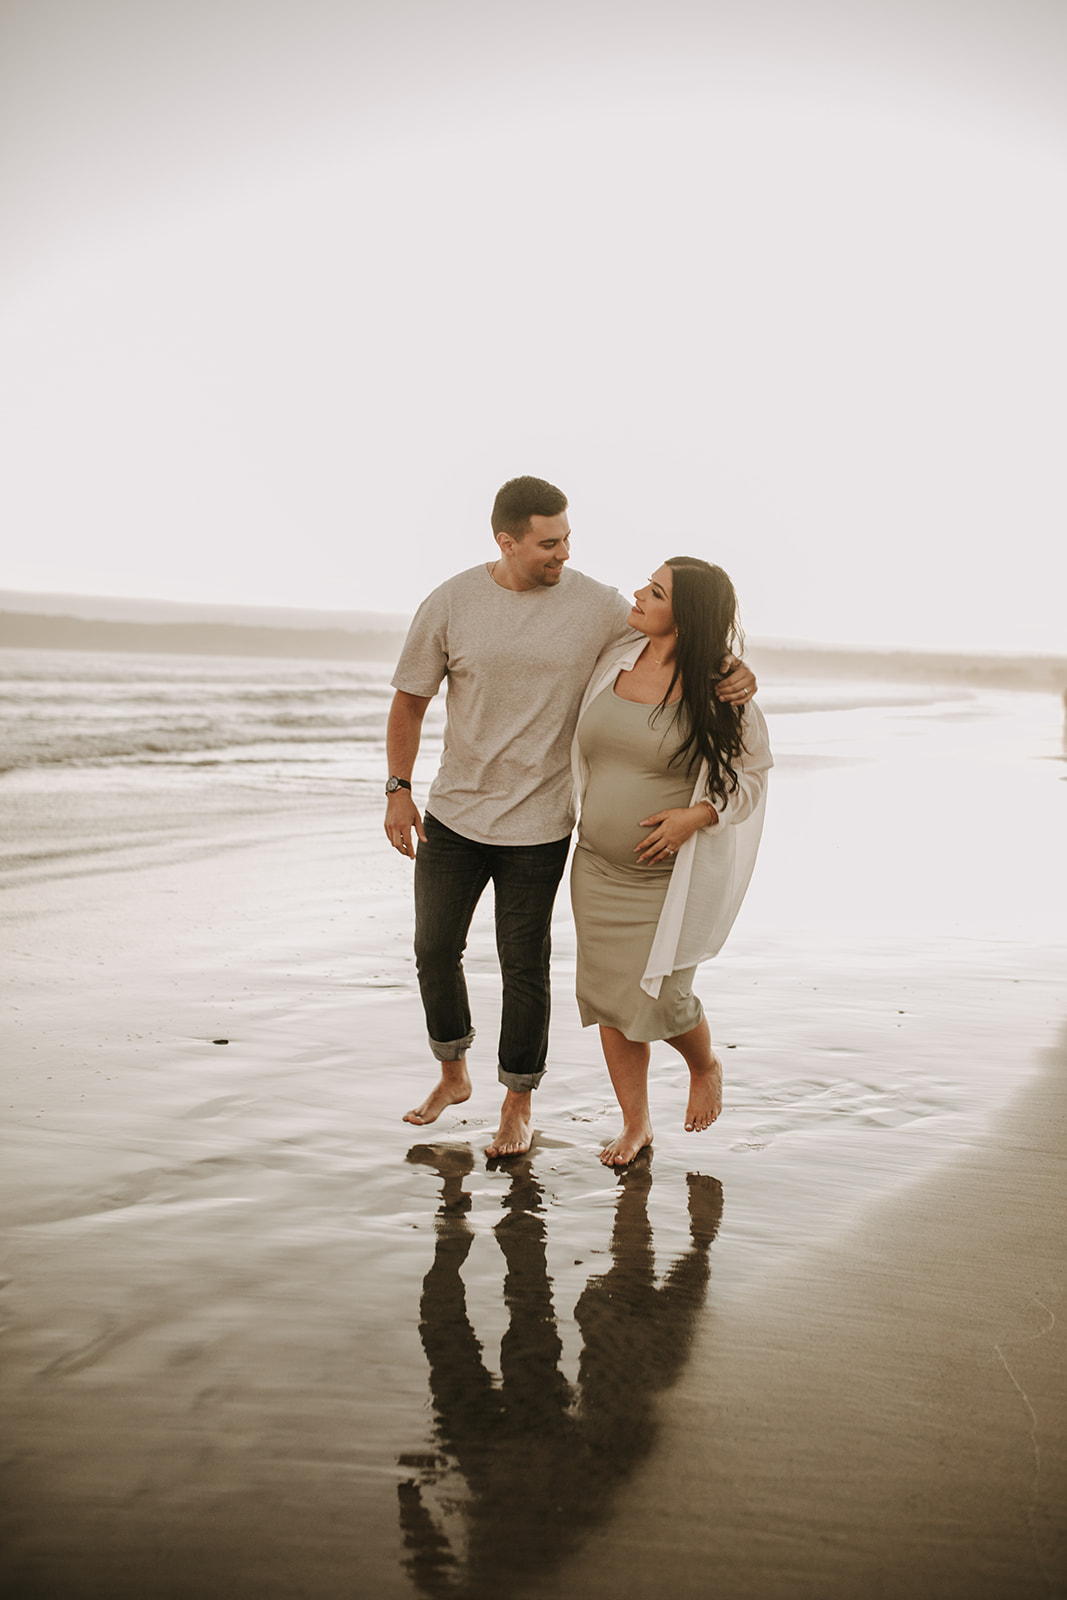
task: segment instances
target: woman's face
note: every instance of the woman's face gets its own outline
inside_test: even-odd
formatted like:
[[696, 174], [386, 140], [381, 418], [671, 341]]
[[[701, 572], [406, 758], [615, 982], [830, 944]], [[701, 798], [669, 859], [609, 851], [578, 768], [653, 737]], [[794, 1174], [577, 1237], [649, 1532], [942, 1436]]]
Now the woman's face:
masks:
[[631, 626], [653, 637], [663, 636], [675, 632], [675, 623], [671, 602], [673, 578], [672, 568], [664, 564], [653, 573], [646, 586], [635, 592], [635, 604], [628, 619]]

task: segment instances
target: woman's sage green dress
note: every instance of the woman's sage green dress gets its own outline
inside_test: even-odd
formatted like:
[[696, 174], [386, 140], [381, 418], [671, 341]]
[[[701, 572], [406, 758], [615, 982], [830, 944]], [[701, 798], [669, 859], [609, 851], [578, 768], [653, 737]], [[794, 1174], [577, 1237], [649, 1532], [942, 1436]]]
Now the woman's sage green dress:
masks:
[[577, 996], [582, 1025], [607, 1024], [635, 1042], [672, 1038], [697, 1026], [704, 1015], [700, 1000], [691, 992], [695, 967], [678, 971], [663, 980], [659, 997], [653, 1000], [640, 986], [674, 862], [640, 866], [633, 850], [652, 831], [639, 825], [642, 819], [667, 808], [689, 807], [694, 781], [687, 768], [668, 765], [685, 731], [678, 726], [678, 706], [661, 710], [619, 698], [610, 684], [588, 707], [577, 727], [578, 744], [589, 769], [571, 875], [571, 893], [577, 937]]

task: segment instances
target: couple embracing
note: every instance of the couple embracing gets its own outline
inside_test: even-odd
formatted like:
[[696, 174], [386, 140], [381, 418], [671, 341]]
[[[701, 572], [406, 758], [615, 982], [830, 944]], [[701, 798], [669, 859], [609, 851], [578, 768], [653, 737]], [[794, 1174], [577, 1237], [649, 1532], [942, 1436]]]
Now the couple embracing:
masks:
[[[721, 1111], [722, 1072], [693, 982], [696, 965], [717, 952], [731, 927], [755, 863], [771, 757], [752, 673], [731, 654], [739, 638], [735, 591], [723, 570], [689, 555], [658, 562], [631, 608], [617, 591], [567, 567], [570, 536], [566, 495], [542, 479], [522, 476], [503, 485], [490, 519], [500, 555], [446, 581], [419, 607], [397, 665], [387, 736], [386, 835], [393, 848], [415, 860], [415, 959], [432, 1054], [440, 1064], [440, 1081], [405, 1120], [423, 1126], [472, 1093], [465, 1057], [474, 1037], [461, 959], [474, 909], [490, 879], [494, 885], [496, 936], [503, 983], [498, 1076], [506, 1091], [498, 1131], [485, 1150], [490, 1157], [523, 1154], [532, 1140], [532, 1094], [545, 1074], [550, 1012], [550, 922], [580, 798], [581, 815], [571, 877], [577, 944], [577, 996], [583, 1026], [598, 1024], [604, 1055], [624, 1119], [622, 1131], [600, 1154], [605, 1165], [624, 1166], [652, 1141], [647, 1092], [650, 1041], [664, 1039], [684, 1058], [691, 1078], [685, 1129], [704, 1131]], [[447, 678], [445, 746], [424, 817], [414, 805], [410, 783], [426, 707]]]

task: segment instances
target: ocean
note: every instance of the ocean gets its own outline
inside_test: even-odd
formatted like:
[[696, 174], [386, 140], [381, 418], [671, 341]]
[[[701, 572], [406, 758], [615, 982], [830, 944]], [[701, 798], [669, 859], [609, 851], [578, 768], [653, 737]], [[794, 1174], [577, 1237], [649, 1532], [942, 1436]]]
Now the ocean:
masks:
[[391, 668], [387, 665], [206, 656], [18, 650], [0, 650], [0, 768], [6, 772], [67, 768], [242, 769], [244, 778], [270, 783], [348, 781], [367, 774], [363, 762], [381, 754]]
[[[6, 822], [0, 854], [0, 883], [23, 882], [115, 865], [121, 859], [135, 865], [179, 856], [183, 843], [195, 847], [201, 825], [210, 825], [219, 844], [250, 826], [262, 829], [313, 807], [376, 805], [381, 793], [389, 665], [206, 656], [0, 649], [0, 803]], [[432, 760], [442, 718], [431, 713], [427, 720], [427, 759]]]
[[[220, 845], [249, 827], [284, 829], [308, 810], [341, 811], [375, 828], [381, 815], [391, 668], [387, 663], [0, 649], [0, 809], [4, 817], [0, 885], [110, 866], [180, 858], [182, 845], [202, 847], [201, 824]], [[1002, 833], [1005, 798], [1063, 756], [1062, 716], [1054, 695], [928, 681], [897, 682], [856, 677], [851, 660], [842, 676], [832, 676], [830, 655], [815, 673], [790, 678], [776, 660], [761, 684], [760, 702], [770, 723], [777, 764], [773, 790], [801, 772], [837, 771], [841, 805], [833, 853], [838, 860], [849, 836], [858, 850], [881, 812], [890, 782], [913, 821], [914, 805], [939, 808], [915, 842], [932, 841], [920, 921], [927, 926], [944, 862], [938, 842], [946, 828], [958, 842], [975, 823], [970, 806], [949, 826], [954, 787], [966, 771], [989, 814], [977, 837]], [[429, 707], [414, 781], [424, 796], [439, 758], [444, 719], [443, 693]], [[841, 885], [825, 873], [811, 916], [813, 936], [824, 916], [819, 907], [838, 905]], [[888, 822], [887, 844], [872, 859], [891, 859], [901, 823]], [[764, 850], [775, 848], [772, 826]], [[895, 885], [883, 885], [895, 903]]]
[[[392, 667], [386, 663], [0, 648], [0, 773], [145, 768], [160, 774], [208, 767], [238, 774], [243, 782], [305, 783], [310, 791], [332, 781], [342, 784], [380, 776]], [[824, 673], [783, 680], [780, 668], [764, 681], [759, 700], [770, 716], [857, 710], [865, 707], [976, 706], [985, 691], [958, 686], [864, 679], [849, 664], [843, 672], [828, 675], [833, 657]], [[443, 696], [431, 703], [424, 728], [425, 754], [432, 757], [438, 749], [443, 722]]]

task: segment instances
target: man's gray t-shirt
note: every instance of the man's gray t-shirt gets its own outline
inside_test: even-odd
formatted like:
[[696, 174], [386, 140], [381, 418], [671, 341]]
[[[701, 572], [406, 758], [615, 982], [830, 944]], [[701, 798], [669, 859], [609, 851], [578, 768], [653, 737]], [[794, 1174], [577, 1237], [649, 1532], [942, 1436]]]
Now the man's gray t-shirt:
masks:
[[631, 634], [626, 621], [631, 608], [617, 590], [565, 567], [558, 585], [517, 592], [499, 586], [483, 563], [446, 581], [423, 602], [411, 626], [392, 681], [393, 688], [421, 697], [432, 697], [447, 676], [446, 727], [441, 765], [430, 791], [427, 809], [444, 825], [475, 842], [511, 845], [543, 844], [566, 836], [575, 820], [570, 751], [580, 701], [598, 655], [608, 643]]

